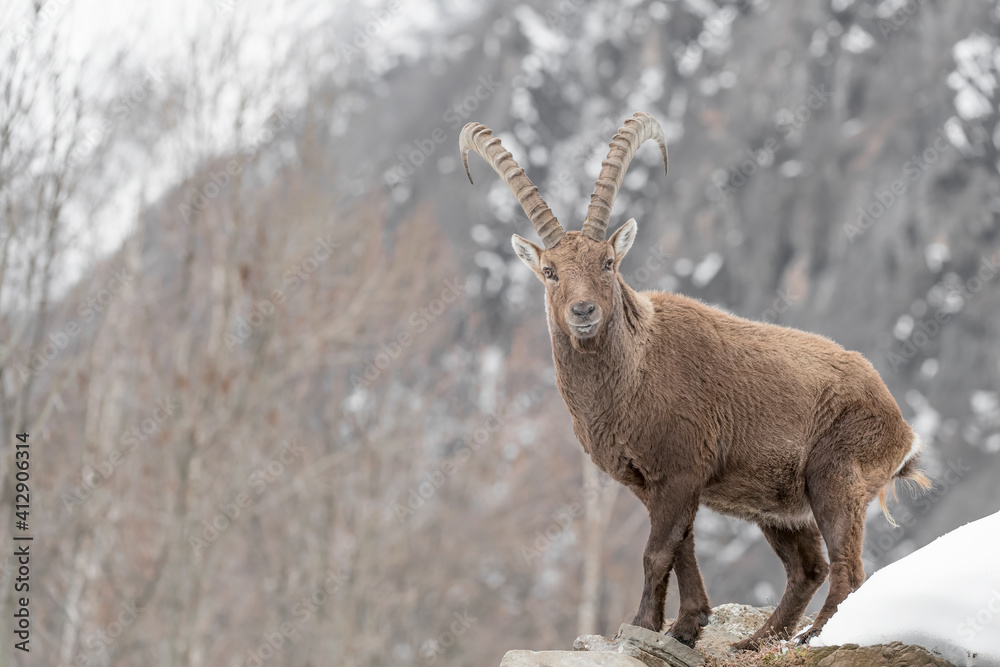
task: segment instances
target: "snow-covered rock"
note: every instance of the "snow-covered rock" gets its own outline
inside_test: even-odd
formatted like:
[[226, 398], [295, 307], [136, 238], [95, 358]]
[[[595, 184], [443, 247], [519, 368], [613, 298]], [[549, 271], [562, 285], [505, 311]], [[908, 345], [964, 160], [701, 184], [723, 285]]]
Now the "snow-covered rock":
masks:
[[1000, 666], [1000, 512], [955, 529], [921, 549], [873, 574], [857, 591], [848, 597], [811, 646], [826, 646], [852, 643], [866, 646], [896, 641], [919, 645], [939, 654], [956, 665], [975, 666]]

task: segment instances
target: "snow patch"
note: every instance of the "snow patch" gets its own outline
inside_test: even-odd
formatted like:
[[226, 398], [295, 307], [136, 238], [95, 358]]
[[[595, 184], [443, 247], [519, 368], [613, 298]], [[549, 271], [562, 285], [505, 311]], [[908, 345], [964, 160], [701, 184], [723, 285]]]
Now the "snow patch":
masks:
[[912, 554], [880, 570], [845, 600], [819, 636], [812, 642], [812, 646], [830, 646], [844, 644], [875, 645], [896, 641], [923, 646], [959, 666], [1000, 666], [1000, 560], [997, 556], [1000, 545], [1000, 511], [952, 531]]

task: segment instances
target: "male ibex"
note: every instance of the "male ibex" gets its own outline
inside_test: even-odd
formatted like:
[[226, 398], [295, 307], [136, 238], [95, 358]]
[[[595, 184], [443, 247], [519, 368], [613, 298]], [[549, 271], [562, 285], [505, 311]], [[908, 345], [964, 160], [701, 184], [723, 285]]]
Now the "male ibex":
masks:
[[[612, 140], [581, 231], [565, 232], [529, 179], [487, 127], [471, 122], [461, 132], [460, 148], [467, 175], [470, 149], [484, 158], [509, 186], [540, 236], [543, 248], [515, 234], [511, 239], [515, 252], [545, 285], [545, 300], [558, 388], [573, 419], [574, 432], [597, 466], [631, 489], [650, 513], [651, 529], [644, 553], [644, 590], [633, 624], [661, 631], [669, 573], [676, 568], [680, 598], [679, 614], [669, 634], [693, 646], [712, 610], [695, 557], [693, 519], [701, 502], [718, 512], [756, 522], [786, 568], [787, 586], [777, 608], [761, 629], [735, 648], [753, 649], [772, 636], [790, 637], [814, 593], [830, 574], [830, 592], [812, 627], [798, 638], [804, 642], [818, 633], [847, 595], [861, 585], [865, 577], [861, 558], [866, 507], [877, 494], [884, 510], [886, 491], [901, 477], [928, 489], [930, 482], [916, 467], [920, 443], [869, 361], [823, 337], [790, 328], [747, 320], [674, 293], [633, 291], [623, 280], [618, 267], [637, 235], [633, 218], [604, 240], [612, 207], [630, 161], [644, 140], [655, 139], [668, 166], [662, 129], [650, 115], [640, 112], [625, 121]], [[824, 558], [821, 539], [826, 543], [830, 564]]]

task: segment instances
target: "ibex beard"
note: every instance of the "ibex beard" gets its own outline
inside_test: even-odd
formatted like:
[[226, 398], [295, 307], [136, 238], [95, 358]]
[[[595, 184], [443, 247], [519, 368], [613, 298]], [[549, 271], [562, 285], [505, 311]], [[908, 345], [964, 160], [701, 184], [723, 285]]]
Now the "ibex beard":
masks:
[[486, 126], [471, 122], [461, 132], [460, 149], [468, 175], [468, 150], [481, 155], [511, 188], [542, 240], [542, 247], [514, 234], [513, 249], [545, 286], [545, 302], [558, 388], [570, 412], [576, 436], [597, 466], [632, 490], [649, 511], [651, 527], [643, 557], [644, 589], [633, 624], [661, 632], [669, 574], [676, 571], [680, 601], [679, 613], [668, 634], [693, 647], [712, 611], [695, 555], [693, 524], [699, 505], [756, 523], [786, 568], [787, 587], [775, 611], [753, 636], [734, 647], [753, 650], [772, 638], [790, 638], [814, 594], [829, 575], [830, 593], [811, 627], [797, 637], [801, 643], [818, 634], [842, 601], [866, 579], [861, 558], [866, 507], [877, 496], [889, 521], [885, 495], [900, 478], [927, 490], [932, 484], [916, 465], [921, 445], [879, 375], [865, 358], [823, 337], [790, 328], [743, 319], [675, 293], [632, 291], [618, 270], [635, 239], [638, 227], [632, 218], [605, 241], [611, 209], [631, 159], [644, 140], [655, 139], [667, 166], [667, 153], [661, 127], [650, 115], [637, 111], [613, 137], [581, 231], [565, 232], [523, 171]]

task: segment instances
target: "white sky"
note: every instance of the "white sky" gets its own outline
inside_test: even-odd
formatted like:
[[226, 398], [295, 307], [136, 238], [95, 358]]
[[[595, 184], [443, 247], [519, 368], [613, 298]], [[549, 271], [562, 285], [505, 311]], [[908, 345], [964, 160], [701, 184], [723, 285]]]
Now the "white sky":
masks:
[[[336, 78], [340, 70], [332, 44], [354, 40], [356, 27], [381, 21], [366, 55], [382, 71], [401, 55], [418, 56], [427, 50], [426, 33], [481, 10], [474, 0], [360, 0], [289, 0], [280, 3], [263, 0], [181, 0], [128, 2], [121, 0], [49, 0], [43, 5], [41, 21], [33, 21], [32, 0], [3, 0], [0, 4], [0, 57], [9, 47], [9, 40], [29, 30], [31, 44], [42, 44], [52, 32], [58, 32], [62, 58], [53, 68], [80, 85], [85, 100], [105, 105], [124, 94], [129, 75], [148, 68], [169, 74], [187, 74], [197, 64], [199, 88], [210, 94], [221, 88], [226, 90], [197, 113], [189, 110], [171, 136], [152, 137], [155, 144], [115, 156], [114, 181], [95, 188], [112, 193], [112, 200], [95, 219], [85, 210], [86, 200], [65, 209], [72, 228], [84, 231], [89, 243], [73, 249], [59, 281], [61, 289], [76, 281], [92, 260], [115, 250], [133, 225], [140, 207], [153, 201], [191, 171], [198, 158], [249, 143], [275, 108], [293, 109], [305, 100], [306, 87], [328, 71]], [[238, 98], [234, 81], [263, 90], [254, 107], [245, 112], [243, 137], [232, 133]], [[243, 29], [235, 60], [216, 67], [206, 55], [215, 52], [229, 29], [235, 26]], [[189, 47], [194, 39], [200, 40], [204, 53], [193, 60]], [[96, 127], [104, 118], [94, 114], [83, 127]], [[122, 52], [127, 54], [116, 69], [113, 59]], [[43, 118], [33, 124], [46, 127]]]

